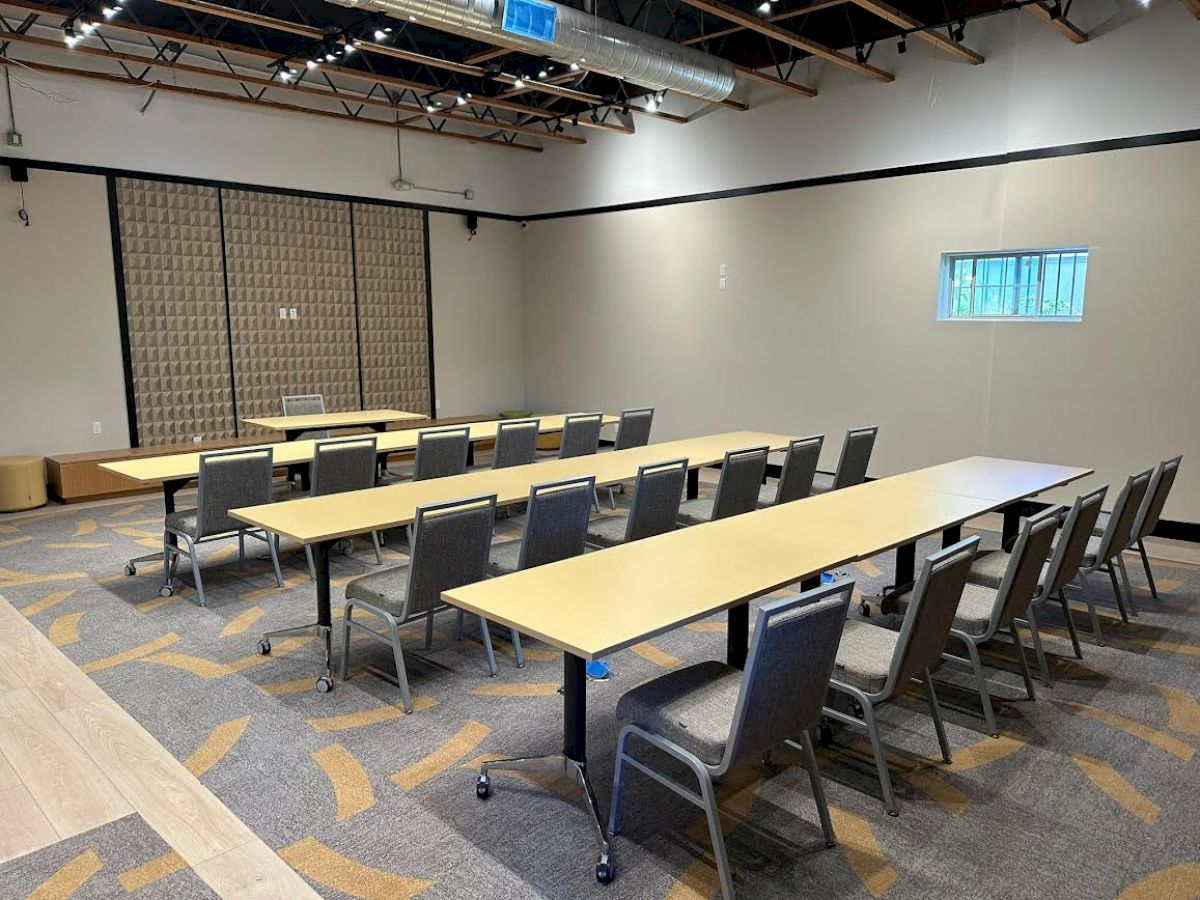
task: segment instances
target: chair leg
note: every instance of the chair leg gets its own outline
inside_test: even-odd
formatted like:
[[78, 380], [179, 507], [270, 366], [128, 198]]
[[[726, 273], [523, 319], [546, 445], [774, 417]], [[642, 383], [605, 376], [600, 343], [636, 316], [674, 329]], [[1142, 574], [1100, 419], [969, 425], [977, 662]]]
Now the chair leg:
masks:
[[197, 593], [197, 598], [199, 606], [206, 607], [206, 598], [203, 589], [196, 546], [192, 539], [185, 535], [184, 537], [190, 559], [194, 582]]
[[924, 680], [929, 704], [944, 762], [948, 764], [952, 762], [950, 748], [935, 691], [931, 674], [929, 670], [925, 668], [924, 675]]
[[271, 558], [277, 585], [277, 587], [283, 587], [283, 581], [278, 557], [276, 541], [271, 540], [271, 536], [266, 534], [268, 547]]
[[242, 531], [238, 531], [238, 566], [239, 570], [244, 568], [245, 560], [245, 533]]
[[713, 847], [713, 853], [717, 868], [724, 900], [734, 900], [735, 896], [731, 871], [726, 850], [719, 812], [712, 780], [707, 775], [697, 772]]
[[481, 629], [481, 634], [485, 649], [489, 674], [492, 678], [497, 675], [497, 668], [491, 640], [490, 630], [488, 622], [484, 617], [480, 616], [479, 621]]
[[622, 805], [625, 776], [625, 761], [628, 744], [631, 733], [627, 728], [623, 728], [618, 738], [613, 778], [613, 787], [610, 805], [610, 814], [608, 826], [609, 834], [615, 836], [621, 832], [623, 807]]
[[1036, 695], [1033, 682], [1025, 655], [1024, 646], [1021, 640], [1016, 623], [1012, 622], [1009, 627], [1010, 634], [1014, 643], [1014, 649], [1018, 660], [1029, 699], [1036, 700]]
[[304, 548], [310, 577], [310, 581], [316, 582], [315, 568], [315, 564], [313, 559], [311, 547], [305, 544]]
[[463, 610], [459, 609], [457, 612], [456, 621], [456, 640], [460, 641], [463, 639], [465, 614]]
[[1086, 601], [1087, 606], [1094, 639], [1098, 646], [1104, 646], [1104, 642], [1103, 637], [1100, 620], [1094, 604], [1090, 599]]
[[615, 497], [613, 492], [613, 488], [611, 486], [607, 488], [608, 492], [610, 509], [614, 510], [616, 509], [615, 502]]
[[516, 659], [517, 668], [524, 668], [523, 648], [522, 647], [520, 634], [515, 628], [511, 630], [511, 639]]
[[959, 639], [967, 646], [968, 655], [975, 677], [982, 705], [985, 724], [989, 734], [994, 737], [998, 737], [998, 729], [996, 724], [995, 715], [985, 674], [982, 665], [977, 645], [970, 638], [963, 637]]
[[401, 692], [402, 704], [405, 712], [411, 714], [413, 710], [411, 697], [398, 629], [395, 620], [389, 616], [387, 619], [394, 658], [397, 680]]
[[1139, 615], [1124, 559], [1123, 553], [1117, 555], [1116, 560], [1117, 566], [1120, 572], [1122, 584], [1128, 601], [1130, 613], [1136, 617]]
[[600, 512], [600, 506], [598, 496], [598, 492], [594, 488], [593, 495], [593, 503], [594, 509], [597, 514]]
[[1148, 581], [1150, 595], [1157, 599], [1158, 595], [1153, 575], [1143, 540], [1140, 537], [1137, 542], [1137, 546]]
[[1061, 605], [1063, 611], [1064, 617], [1076, 658], [1083, 659], [1080, 642], [1070, 607], [1064, 592], [1060, 590], [1058, 593], [1058, 599]]
[[432, 649], [433, 644], [434, 622], [434, 615], [431, 610], [426, 616], [425, 640], [424, 649], [428, 651]]
[[344, 607], [343, 617], [342, 632], [341, 679], [344, 681], [348, 680], [348, 668], [350, 652], [351, 638], [351, 624], [352, 614], [354, 606], [353, 601], [347, 601]]
[[164, 576], [163, 587], [168, 589], [172, 588], [173, 558], [176, 551], [169, 541], [169, 533], [164, 532], [163, 543], [163, 554]]
[[380, 535], [378, 531], [374, 531], [371, 533], [377, 565], [382, 565]]
[[1128, 623], [1129, 619], [1126, 608], [1122, 592], [1116, 576], [1116, 567], [1110, 562], [1107, 566], [1107, 571], [1118, 607], [1121, 618], [1124, 623]]
[[881, 786], [886, 813], [890, 816], [898, 816], [898, 810], [889, 771], [887, 765], [874, 714], [873, 704], [862, 697], [858, 697], [863, 709], [864, 715], [863, 721], [871, 743]]
[[1034, 615], [1034, 610], [1032, 604], [1026, 610], [1027, 618], [1026, 622], [1030, 630], [1034, 649], [1040, 673], [1044, 684], [1052, 687], [1052, 679], [1042, 641], [1040, 635], [1040, 631]]
[[813, 793], [827, 847], [835, 847], [837, 842], [829, 813], [820, 773], [809, 730], [805, 728], [800, 737], [800, 741], [803, 751], [805, 768], [808, 772]]

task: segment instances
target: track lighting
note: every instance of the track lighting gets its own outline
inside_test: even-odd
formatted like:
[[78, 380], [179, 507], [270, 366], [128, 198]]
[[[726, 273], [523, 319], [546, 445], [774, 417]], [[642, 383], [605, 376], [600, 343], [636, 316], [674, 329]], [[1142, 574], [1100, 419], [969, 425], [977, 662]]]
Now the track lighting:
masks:
[[98, 26], [95, 22], [84, 22], [81, 29], [85, 35], [89, 35], [93, 33], [97, 30]]
[[770, 3], [765, 0], [758, 7], [758, 12], [765, 15], [770, 12], [772, 8]]
[[578, 114], [572, 115], [572, 125], [578, 127], [579, 123], [579, 118]]
[[652, 95], [647, 99], [646, 106], [646, 110], [652, 113], [656, 112], [658, 107], [658, 101], [656, 96]]
[[306, 62], [306, 67], [311, 70], [318, 68], [319, 64], [315, 59], [308, 59]]
[[957, 27], [952, 32], [952, 38], [957, 42], [961, 42], [964, 38], [965, 35], [966, 19], [960, 19]]
[[514, 79], [513, 86], [516, 88], [521, 89], [525, 87], [525, 82], [523, 78], [519, 75]]
[[905, 54], [907, 51], [906, 36], [901, 36], [898, 43], [897, 48], [897, 52], [900, 54]]
[[76, 33], [74, 29], [74, 20], [70, 20], [63, 26], [64, 42], [68, 48], [72, 48], [81, 40], [81, 36]]
[[104, 6], [101, 11], [103, 16], [106, 20], [110, 20], [114, 17], [121, 11], [119, 7]]
[[1050, 7], [1048, 11], [1049, 17], [1052, 20], [1057, 20], [1061, 18], [1063, 14], [1063, 8], [1060, 0], [1056, 0]]
[[548, 77], [550, 70], [550, 66], [542, 66], [538, 72], [538, 76], [540, 79], [544, 79]]
[[376, 41], [382, 41], [387, 38], [387, 34], [383, 30], [376, 28], [373, 35]]
[[357, 51], [357, 47], [355, 43], [347, 43], [344, 48], [346, 54], [350, 54]]
[[860, 64], [866, 64], [867, 58], [862, 45], [857, 45], [855, 48], [855, 59]]
[[574, 72], [580, 71], [580, 66], [578, 62], [570, 62], [570, 70]]
[[428, 113], [433, 113], [437, 111], [437, 107], [430, 103], [426, 104], [425, 108]]
[[455, 101], [456, 105], [462, 106], [467, 104], [472, 95], [469, 92], [463, 91], [456, 97]]

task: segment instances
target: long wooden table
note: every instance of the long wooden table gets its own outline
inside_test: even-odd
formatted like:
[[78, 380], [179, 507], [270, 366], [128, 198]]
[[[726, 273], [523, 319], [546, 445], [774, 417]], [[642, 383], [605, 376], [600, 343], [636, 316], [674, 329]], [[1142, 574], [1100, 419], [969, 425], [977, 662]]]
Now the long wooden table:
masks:
[[293, 441], [305, 432], [317, 430], [367, 427], [377, 432], [384, 432], [389, 423], [427, 418], [427, 414], [391, 409], [373, 409], [289, 416], [243, 418], [242, 423], [276, 431], [284, 431], [286, 441]]

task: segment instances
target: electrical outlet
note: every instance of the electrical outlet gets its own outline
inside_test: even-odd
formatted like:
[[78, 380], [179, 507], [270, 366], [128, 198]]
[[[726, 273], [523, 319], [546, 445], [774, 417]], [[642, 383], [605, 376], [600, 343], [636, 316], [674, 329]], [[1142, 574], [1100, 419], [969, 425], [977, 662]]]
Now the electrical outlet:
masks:
[[93, 434], [98, 435], [102, 433], [102, 423], [99, 421], [93, 421], [91, 424]]
[[290, 308], [289, 310], [290, 320], [297, 320], [297, 308]]
[[279, 318], [282, 320], [286, 320], [288, 317], [288, 310], [285, 308], [279, 308]]
[[202, 435], [194, 435], [192, 439], [193, 443], [198, 444], [202, 442]]
[[437, 399], [435, 402], [435, 411], [440, 411], [442, 406], [441, 400]]
[[15, 147], [19, 147], [23, 146], [23, 137], [20, 132], [13, 130], [6, 133], [6, 142], [8, 146]]

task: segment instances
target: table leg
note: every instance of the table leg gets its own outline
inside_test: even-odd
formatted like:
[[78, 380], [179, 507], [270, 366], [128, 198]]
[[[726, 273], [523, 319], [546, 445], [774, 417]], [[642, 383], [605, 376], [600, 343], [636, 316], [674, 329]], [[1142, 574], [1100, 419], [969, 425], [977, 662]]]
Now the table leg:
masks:
[[686, 494], [686, 499], [693, 500], [698, 498], [699, 486], [699, 468], [690, 468], [688, 472]]
[[821, 575], [818, 574], [801, 580], [800, 584], [802, 592], [806, 592], [820, 587], [821, 583]]
[[894, 586], [897, 590], [903, 590], [912, 584], [915, 579], [915, 553], [916, 547], [915, 542], [901, 545], [896, 548], [896, 568]]
[[304, 433], [304, 429], [285, 429], [285, 440], [290, 442], [296, 440]]
[[744, 668], [748, 651], [749, 629], [749, 603], [743, 603], [729, 608], [727, 615], [727, 664], [739, 670]]
[[1011, 504], [1003, 508], [1002, 545], [1005, 550], [1010, 550], [1017, 539], [1020, 528], [1021, 510], [1019, 504]]
[[322, 694], [333, 690], [331, 637], [332, 633], [331, 592], [329, 565], [330, 552], [337, 540], [326, 540], [310, 545], [313, 560], [316, 588], [317, 610], [317, 622], [264, 633], [258, 647], [260, 654], [266, 655], [271, 652], [271, 638], [279, 635], [303, 633], [316, 635], [324, 644], [324, 671], [316, 680], [316, 690]]
[[[188, 479], [165, 480], [162, 484], [164, 507], [164, 518], [176, 511], [175, 497], [179, 490], [187, 484]], [[140, 562], [157, 562], [162, 560], [164, 554], [160, 553], [148, 554], [129, 559], [125, 568], [125, 574], [130, 577], [136, 574], [136, 565]], [[173, 534], [168, 533], [165, 538], [170, 545], [177, 546], [178, 538]]]
[[944, 549], [956, 544], [962, 540], [962, 527], [960, 523], [943, 530], [942, 539], [942, 548]]
[[475, 452], [473, 440], [468, 442], [467, 459], [466, 464], [469, 469], [475, 465]]

